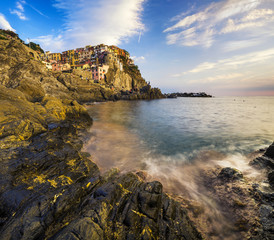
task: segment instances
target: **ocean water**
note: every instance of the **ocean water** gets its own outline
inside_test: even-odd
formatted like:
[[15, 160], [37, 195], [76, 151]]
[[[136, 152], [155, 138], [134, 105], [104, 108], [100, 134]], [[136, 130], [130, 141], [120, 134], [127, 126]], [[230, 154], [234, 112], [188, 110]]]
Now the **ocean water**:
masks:
[[123, 101], [94, 104], [88, 107], [88, 111], [95, 123], [91, 129], [92, 138], [85, 147], [95, 158], [99, 165], [104, 169], [112, 167], [128, 168], [131, 163], [133, 168], [142, 167], [143, 159], [159, 159], [159, 162], [174, 162], [174, 164], [185, 162], [191, 162], [200, 157], [209, 155], [224, 156], [241, 154], [245, 155], [271, 144], [274, 140], [274, 97], [218, 97], [214, 98], [188, 98], [166, 99], [147, 101]]
[[[235, 213], [228, 208], [224, 209], [216, 194], [212, 194], [212, 190], [203, 184], [211, 175], [206, 174], [214, 172], [214, 177], [222, 167], [234, 167], [241, 171], [251, 183], [262, 183], [266, 176], [261, 172], [251, 167], [248, 162], [256, 156], [255, 151], [269, 146], [274, 140], [274, 97], [218, 97], [214, 98], [188, 98], [166, 99], [147, 101], [124, 101], [99, 103], [88, 106], [88, 112], [95, 121], [90, 130], [90, 137], [84, 146], [84, 150], [90, 153], [102, 172], [108, 171], [110, 168], [117, 167], [123, 172], [132, 171], [143, 171], [147, 177], [147, 181], [157, 180], [163, 183], [164, 191], [197, 203], [203, 210], [203, 214], [196, 218], [191, 218], [202, 232], [214, 240], [236, 240], [245, 239], [244, 235], [235, 230], [235, 223], [232, 219]], [[251, 204], [247, 209], [255, 209]]]

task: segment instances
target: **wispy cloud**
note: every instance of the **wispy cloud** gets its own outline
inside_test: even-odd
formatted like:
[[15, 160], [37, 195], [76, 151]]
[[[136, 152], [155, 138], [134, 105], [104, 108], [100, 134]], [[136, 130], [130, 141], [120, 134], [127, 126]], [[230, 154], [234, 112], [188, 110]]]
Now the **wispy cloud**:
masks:
[[[259, 37], [258, 29], [267, 28], [268, 31], [266, 35], [260, 37], [266, 38], [273, 33], [274, 15], [274, 5], [267, 5], [268, 0], [223, 0], [216, 3], [212, 3], [202, 10], [191, 15], [181, 15], [181, 17], [173, 18], [173, 20], [177, 18], [177, 22], [163, 31], [167, 34], [167, 44], [176, 44], [186, 46], [202, 46], [207, 48], [213, 45], [214, 41], [224, 35], [235, 33], [239, 33], [238, 36], [241, 40], [247, 39], [249, 33], [254, 37]], [[242, 34], [244, 30], [247, 34]]]
[[145, 61], [145, 57], [143, 56], [138, 57], [136, 56], [132, 56], [131, 58], [136, 62], [141, 62]]
[[64, 49], [65, 45], [63, 38], [64, 37], [60, 34], [56, 36], [52, 35], [40, 36], [36, 38], [31, 39], [31, 41], [39, 43], [42, 47], [43, 49], [53, 51], [60, 51], [60, 49]]
[[200, 64], [194, 68], [183, 74], [192, 73], [198, 73], [206, 71], [210, 69], [226, 70], [230, 68], [234, 69], [238, 69], [239, 68], [243, 65], [247, 66], [251, 64], [262, 63], [270, 59], [274, 59], [274, 48], [270, 48], [262, 51], [258, 51], [242, 55], [238, 55], [233, 57], [220, 60], [216, 62], [207, 62]]
[[[79, 1], [71, 0], [64, 1], [62, 0], [55, 0], [54, 6], [64, 14], [64, 31], [60, 34], [58, 46], [62, 46], [62, 50], [83, 46], [90, 44], [94, 45], [102, 43], [108, 44], [119, 45], [120, 43], [128, 41], [133, 36], [139, 36], [146, 30], [141, 18], [142, 17], [143, 5], [146, 0], [100, 0], [96, 1], [84, 0]], [[56, 37], [50, 36], [46, 36], [47, 42], [51, 39], [53, 40], [52, 47], [54, 46]], [[44, 43], [40, 41], [41, 45], [45, 48], [50, 47], [50, 44], [44, 45]]]
[[16, 8], [14, 9], [10, 9], [10, 13], [13, 14], [17, 15], [21, 20], [27, 20], [27, 16], [26, 18], [24, 11], [25, 11], [24, 9], [24, 5], [27, 3], [23, 0], [20, 0], [16, 2]]
[[0, 28], [1, 28], [5, 30], [10, 30], [15, 32], [16, 30], [12, 28], [10, 24], [6, 19], [4, 15], [0, 13]]
[[221, 74], [214, 76], [196, 80], [192, 80], [191, 83], [200, 83], [198, 84], [205, 83], [212, 83], [218, 81], [224, 81], [234, 79], [241, 77], [242, 77], [246, 76], [242, 73], [229, 73], [227, 74]]
[[263, 42], [262, 39], [258, 38], [252, 38], [254, 39], [244, 40], [234, 41], [230, 41], [226, 42], [223, 46], [223, 50], [226, 52], [236, 51], [240, 49], [243, 49], [259, 45], [260, 44]]
[[[268, 66], [270, 61], [271, 64], [273, 62], [269, 60], [274, 60], [274, 48], [270, 48], [262, 51], [257, 51], [246, 54], [238, 55], [232, 57], [219, 60], [215, 62], [204, 62], [199, 64], [195, 67], [187, 71], [179, 73], [172, 75], [172, 77], [177, 77], [175, 78], [181, 77], [187, 75], [189, 76], [195, 74], [206, 72], [210, 72], [211, 74], [209, 78], [209, 80], [215, 79], [219, 75], [216, 75], [216, 72], [223, 72], [224, 74], [220, 76], [227, 75], [231, 76], [231, 71], [235, 71], [235, 74], [239, 74], [239, 69], [240, 71], [243, 67], [247, 68], [254, 65], [255, 64], [262, 64], [266, 62]], [[214, 73], [212, 74], [212, 70], [214, 70], [215, 74]]]

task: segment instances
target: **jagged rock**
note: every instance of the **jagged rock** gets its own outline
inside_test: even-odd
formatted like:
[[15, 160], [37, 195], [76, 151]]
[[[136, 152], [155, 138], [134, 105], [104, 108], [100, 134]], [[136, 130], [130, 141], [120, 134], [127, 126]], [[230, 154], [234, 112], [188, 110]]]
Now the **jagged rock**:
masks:
[[257, 168], [261, 169], [265, 169], [266, 167], [267, 171], [269, 171], [274, 169], [274, 143], [271, 144], [266, 150], [264, 154], [260, 157], [256, 158], [250, 162], [250, 166], [251, 165]]
[[223, 168], [220, 173], [219, 172], [218, 178], [224, 180], [224, 181], [239, 180], [243, 178], [243, 174], [238, 170], [233, 168], [227, 167], [228, 168]]
[[[145, 183], [138, 175], [131, 173], [121, 175], [117, 169], [112, 169], [102, 177], [96, 164], [92, 160], [89, 154], [81, 152], [84, 139], [80, 137], [86, 134], [86, 129], [91, 126], [92, 120], [83, 106], [78, 103], [98, 99], [106, 100], [116, 95], [109, 90], [89, 83], [84, 83], [78, 73], [68, 74], [54, 74], [47, 71], [26, 46], [16, 40], [0, 40], [0, 141], [0, 239], [7, 239], [78, 239], [202, 239], [201, 235], [190, 221], [186, 212], [181, 205], [162, 192], [162, 185], [158, 182]], [[149, 87], [143, 97], [153, 98], [160, 95], [160, 90], [154, 90]]]
[[268, 173], [268, 180], [270, 185], [274, 188], [274, 171], [272, 171]]
[[[274, 208], [268, 205], [263, 204], [263, 205], [260, 206], [260, 215], [262, 224], [265, 231], [266, 232], [271, 232], [268, 235], [273, 237], [274, 236], [273, 231], [274, 233]], [[271, 239], [270, 237], [269, 239]]]
[[266, 156], [270, 158], [274, 159], [274, 143], [273, 141], [272, 145], [271, 145], [267, 148], [265, 153], [263, 154]]

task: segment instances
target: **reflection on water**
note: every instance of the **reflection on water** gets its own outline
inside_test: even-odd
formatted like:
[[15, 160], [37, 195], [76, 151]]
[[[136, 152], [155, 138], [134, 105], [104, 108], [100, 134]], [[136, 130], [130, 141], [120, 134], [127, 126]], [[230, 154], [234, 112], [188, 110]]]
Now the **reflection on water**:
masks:
[[110, 168], [117, 167], [121, 170], [134, 171], [142, 168], [142, 163], [141, 159], [145, 159], [145, 149], [142, 149], [142, 145], [139, 140], [138, 136], [126, 130], [123, 126], [112, 123], [105, 123], [95, 122], [92, 129], [92, 136], [90, 140], [85, 144], [84, 150], [92, 154], [93, 159], [98, 165], [102, 171], [110, 170]]

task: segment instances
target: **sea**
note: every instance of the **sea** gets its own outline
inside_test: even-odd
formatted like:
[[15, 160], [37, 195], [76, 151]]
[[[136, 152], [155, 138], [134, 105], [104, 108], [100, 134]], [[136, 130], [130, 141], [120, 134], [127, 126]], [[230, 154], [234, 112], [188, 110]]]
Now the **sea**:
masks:
[[[234, 213], [229, 211], [221, 204], [217, 194], [212, 194], [212, 190], [205, 183], [218, 175], [222, 168], [227, 167], [235, 168], [242, 172], [250, 184], [263, 183], [266, 177], [262, 172], [253, 168], [249, 163], [253, 159], [261, 154], [274, 140], [274, 97], [215, 97], [213, 98], [188, 98], [164, 99], [145, 101], [124, 101], [100, 103], [94, 103], [87, 106], [88, 111], [94, 122], [83, 150], [90, 153], [92, 160], [96, 162], [103, 174], [113, 168], [119, 168], [122, 173], [130, 171], [142, 173], [146, 181], [160, 181], [163, 185], [164, 191], [175, 196], [197, 204], [203, 209], [203, 213], [197, 218], [192, 218], [201, 231], [215, 240], [236, 240], [245, 238], [235, 228], [235, 223], [231, 220]], [[219, 186], [221, 193], [230, 195]]]
[[146, 162], [152, 161], [157, 164], [167, 163], [172, 164], [181, 164], [194, 162], [198, 159], [222, 156], [240, 155], [245, 156], [253, 152], [268, 147], [274, 140], [274, 97], [225, 97], [203, 98], [182, 98], [173, 99], [164, 99], [145, 101], [125, 101], [97, 103], [88, 106], [88, 112], [95, 122], [90, 130], [92, 136], [85, 146], [85, 150], [91, 153], [94, 159], [103, 171], [113, 167], [117, 167], [124, 170], [146, 169]]

